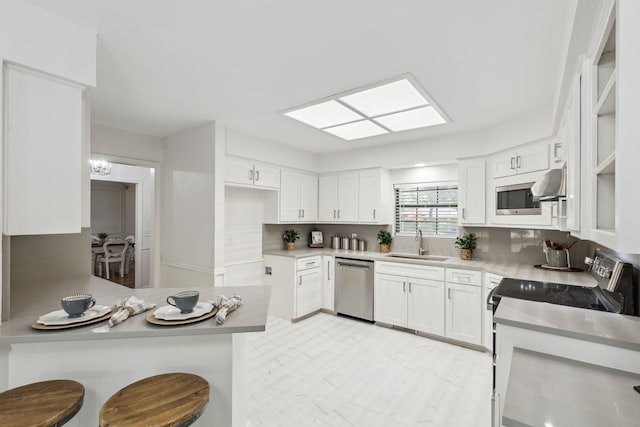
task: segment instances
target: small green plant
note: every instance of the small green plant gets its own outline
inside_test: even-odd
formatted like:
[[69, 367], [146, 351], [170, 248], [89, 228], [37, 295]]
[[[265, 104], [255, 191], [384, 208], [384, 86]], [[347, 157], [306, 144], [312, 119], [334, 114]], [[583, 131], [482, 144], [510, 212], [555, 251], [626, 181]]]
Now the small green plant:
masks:
[[463, 249], [474, 250], [477, 246], [477, 237], [470, 233], [466, 233], [461, 237], [456, 237], [455, 246], [458, 248]]
[[299, 239], [299, 234], [297, 230], [293, 229], [286, 229], [283, 235], [283, 240], [286, 242], [292, 243]]
[[385, 244], [389, 245], [391, 244], [393, 239], [391, 235], [388, 231], [384, 230], [381, 230], [377, 235], [378, 240], [380, 244]]
[[104, 232], [102, 232], [97, 234], [98, 238], [102, 239], [106, 239], [108, 236], [108, 234]]

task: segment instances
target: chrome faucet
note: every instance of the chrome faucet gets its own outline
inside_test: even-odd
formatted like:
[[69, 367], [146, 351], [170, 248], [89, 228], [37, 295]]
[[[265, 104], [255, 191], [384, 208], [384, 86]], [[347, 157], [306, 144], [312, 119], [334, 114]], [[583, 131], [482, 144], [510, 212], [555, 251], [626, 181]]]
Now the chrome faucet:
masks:
[[421, 229], [418, 229], [418, 232], [416, 236], [416, 240], [419, 242], [418, 245], [418, 255], [421, 256], [427, 254], [428, 250], [422, 247], [423, 234]]

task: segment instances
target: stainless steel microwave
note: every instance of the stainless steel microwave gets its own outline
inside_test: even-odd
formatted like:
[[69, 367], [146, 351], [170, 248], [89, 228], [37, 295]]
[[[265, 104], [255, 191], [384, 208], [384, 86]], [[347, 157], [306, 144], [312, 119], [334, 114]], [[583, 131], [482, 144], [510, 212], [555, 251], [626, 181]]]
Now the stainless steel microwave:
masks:
[[534, 197], [530, 189], [534, 183], [528, 183], [496, 187], [496, 215], [541, 215], [540, 201], [534, 201]]

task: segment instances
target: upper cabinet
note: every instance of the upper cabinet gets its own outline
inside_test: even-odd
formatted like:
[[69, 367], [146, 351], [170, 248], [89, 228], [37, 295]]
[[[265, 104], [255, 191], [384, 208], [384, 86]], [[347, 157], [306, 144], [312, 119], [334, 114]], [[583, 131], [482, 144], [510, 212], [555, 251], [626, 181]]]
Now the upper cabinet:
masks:
[[[281, 176], [281, 183], [279, 195], [279, 222], [289, 223], [302, 222], [316, 222], [318, 219], [318, 178], [312, 175], [283, 170]], [[273, 197], [271, 194], [266, 197]]]
[[280, 186], [280, 169], [275, 166], [259, 163], [252, 160], [232, 157], [227, 157], [226, 161], [225, 178], [225, 182], [231, 184], [236, 184], [268, 189], [278, 189]]
[[378, 169], [362, 171], [359, 174], [359, 222], [364, 223], [385, 224], [389, 222], [389, 207], [392, 202], [391, 192], [392, 188], [390, 181], [389, 175], [385, 170]]
[[505, 151], [495, 155], [492, 163], [493, 165], [492, 177], [497, 178], [549, 169], [549, 147], [548, 142], [543, 141], [536, 143], [528, 144], [515, 150]]
[[5, 65], [4, 91], [5, 95], [5, 160], [4, 232], [8, 235], [79, 233], [81, 229], [82, 201], [84, 103], [83, 99], [85, 87], [72, 82], [30, 69], [11, 65]]
[[486, 161], [483, 159], [473, 159], [463, 160], [459, 162], [459, 184], [458, 223], [461, 225], [484, 225], [486, 221]]

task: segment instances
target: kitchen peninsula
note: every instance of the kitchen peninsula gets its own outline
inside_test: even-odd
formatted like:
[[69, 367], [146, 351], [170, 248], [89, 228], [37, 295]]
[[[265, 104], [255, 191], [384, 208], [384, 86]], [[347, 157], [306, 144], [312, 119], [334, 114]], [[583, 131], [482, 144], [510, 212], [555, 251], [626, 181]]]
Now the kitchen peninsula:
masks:
[[166, 298], [179, 290], [170, 288], [131, 290], [93, 276], [89, 278], [68, 279], [37, 286], [22, 286], [12, 289], [11, 318], [0, 325], [0, 387], [9, 388], [27, 383], [56, 378], [65, 378], [80, 381], [86, 388], [85, 402], [79, 413], [69, 422], [69, 426], [96, 425], [101, 405], [117, 390], [141, 378], [164, 372], [188, 372], [202, 376], [210, 382], [212, 398], [197, 425], [216, 426], [239, 426], [245, 424], [247, 400], [245, 338], [244, 333], [264, 331], [271, 289], [265, 286], [230, 287], [223, 288], [203, 287], [197, 289], [203, 302], [217, 295], [242, 295], [243, 305], [228, 316], [224, 325], [217, 325], [213, 319], [182, 326], [158, 326], [150, 324], [144, 319], [149, 311], [132, 317], [110, 329], [106, 321], [72, 329], [44, 331], [31, 329], [31, 323], [43, 314], [60, 309], [59, 297], [76, 292], [92, 293], [98, 305], [112, 305], [117, 301], [133, 295], [163, 307]]

